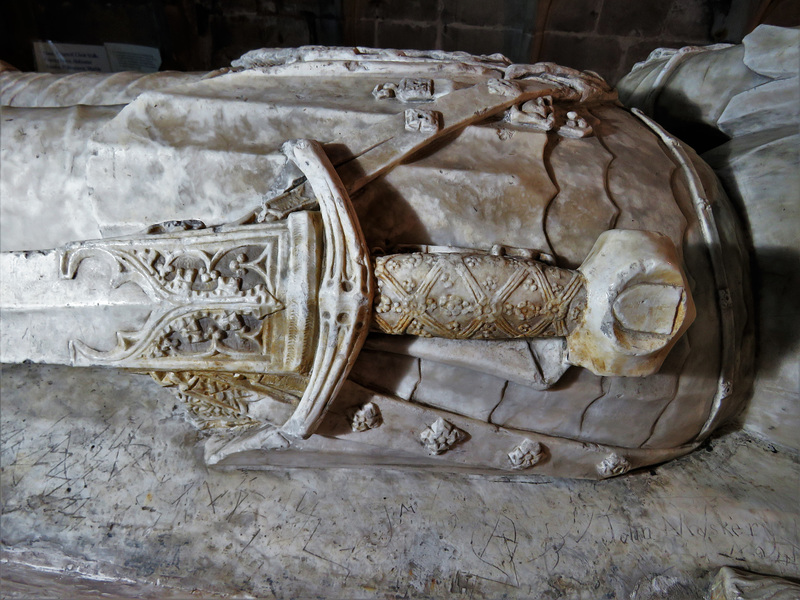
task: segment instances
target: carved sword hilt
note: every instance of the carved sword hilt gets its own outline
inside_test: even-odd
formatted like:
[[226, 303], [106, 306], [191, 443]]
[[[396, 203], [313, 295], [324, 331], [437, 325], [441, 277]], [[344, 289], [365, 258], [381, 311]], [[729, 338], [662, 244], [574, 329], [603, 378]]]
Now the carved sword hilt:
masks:
[[693, 321], [695, 312], [688, 284], [672, 241], [662, 234], [642, 231], [613, 230], [602, 233], [583, 265], [576, 270], [563, 269], [521, 257], [459, 252], [398, 254], [378, 257], [373, 261], [377, 290], [373, 312], [373, 328], [384, 333], [469, 340], [561, 336], [567, 339], [568, 361], [600, 375], [645, 376], [657, 371], [673, 344]]

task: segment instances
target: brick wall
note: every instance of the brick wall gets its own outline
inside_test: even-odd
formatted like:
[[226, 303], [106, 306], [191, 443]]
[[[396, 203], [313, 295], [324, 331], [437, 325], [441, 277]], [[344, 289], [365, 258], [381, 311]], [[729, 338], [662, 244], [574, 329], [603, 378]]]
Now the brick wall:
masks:
[[168, 24], [166, 36], [170, 41], [170, 50], [164, 57], [164, 67], [182, 70], [206, 70], [226, 66], [249, 50], [264, 47], [290, 47], [313, 44], [328, 45], [342, 45], [342, 0], [163, 0]]
[[33, 70], [32, 41], [47, 39], [59, 42], [93, 44], [120, 42], [156, 46], [161, 50], [164, 69], [207, 70], [225, 66], [245, 52], [258, 47], [287, 47], [313, 44], [456, 50], [480, 54], [503, 53], [515, 62], [551, 61], [578, 68], [595, 70], [613, 83], [657, 46], [677, 47], [726, 41], [737, 42], [759, 22], [799, 26], [798, 0], [114, 0], [36, 0], [8, 3], [0, 23], [0, 58], [24, 70]]
[[595, 70], [613, 83], [629, 71], [635, 62], [643, 60], [656, 47], [678, 48], [689, 45], [705, 45], [725, 41], [740, 41], [743, 33], [730, 30], [732, 10], [745, 8], [728, 0], [553, 0], [540, 16], [543, 21], [532, 54], [535, 60], [550, 61], [578, 68]]
[[345, 43], [364, 46], [428, 49], [459, 50], [477, 54], [502, 53], [517, 62], [528, 62], [537, 12], [537, 0], [500, 0], [492, 2], [485, 0], [408, 0], [401, 2], [394, 0], [345, 0]]
[[479, 54], [503, 53], [515, 62], [551, 61], [578, 68], [596, 71], [614, 83], [656, 47], [677, 47], [739, 41], [758, 22], [752, 18], [760, 12], [786, 14], [788, 5], [800, 6], [797, 0], [423, 0], [344, 0], [344, 43], [355, 45], [425, 49], [462, 50]]

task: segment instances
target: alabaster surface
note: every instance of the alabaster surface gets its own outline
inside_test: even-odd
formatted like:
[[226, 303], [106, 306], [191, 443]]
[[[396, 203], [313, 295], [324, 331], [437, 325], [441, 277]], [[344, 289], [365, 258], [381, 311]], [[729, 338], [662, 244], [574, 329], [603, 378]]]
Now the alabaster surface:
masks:
[[712, 585], [711, 594], [711, 600], [733, 600], [739, 598], [747, 599], [751, 598], [756, 599], [760, 598], [772, 600], [792, 600], [800, 596], [800, 584], [782, 578], [759, 575], [728, 567], [722, 567]]
[[[553, 65], [512, 65], [500, 56], [313, 48], [253, 51], [228, 70], [201, 76], [40, 76], [4, 72], [3, 198], [3, 250], [4, 276], [3, 360], [124, 368], [145, 373], [177, 391], [182, 404], [210, 436], [204, 446], [208, 463], [235, 465], [386, 464], [513, 472], [533, 468], [545, 474], [596, 478], [612, 476], [688, 452], [740, 407], [748, 389], [751, 344], [746, 254], [738, 226], [712, 170], [650, 119], [626, 112], [602, 78]], [[380, 426], [364, 427], [352, 419], [365, 410], [381, 414]]]
[[[770, 400], [793, 372], [786, 344], [769, 347], [776, 370], [760, 370], [745, 425], [768, 439], [717, 428], [741, 410], [750, 392], [755, 321], [748, 268], [751, 240], [760, 264], [754, 279], [761, 312], [787, 315], [783, 335], [797, 322], [782, 294], [762, 291], [770, 243], [785, 248], [794, 217], [785, 177], [793, 160], [789, 74], [791, 33], [759, 29], [740, 47], [657, 54], [622, 82], [622, 98], [642, 111], [628, 112], [598, 76], [552, 65], [512, 65], [501, 57], [432, 52], [315, 48], [253, 51], [227, 69], [207, 74], [41, 75], [0, 72], [2, 110], [0, 354], [4, 364], [2, 386], [3, 583], [8, 597], [182, 597], [456, 597], [617, 598], [658, 599], [793, 597], [797, 566], [797, 459], [790, 402]], [[689, 146], [673, 135], [711, 127], [692, 141], [718, 169], [725, 186]], [[671, 85], [702, 108], [672, 110]]]
[[800, 238], [797, 234], [800, 217], [800, 30], [761, 25], [744, 39], [743, 45], [656, 52], [619, 82], [620, 98], [629, 106], [641, 108], [693, 146], [704, 151], [701, 157], [713, 167], [740, 213], [746, 215], [745, 224], [755, 259], [754, 287], [758, 309], [758, 362], [754, 393], [744, 419], [745, 427], [760, 435], [798, 449], [800, 422], [800, 311], [794, 299], [800, 292]]

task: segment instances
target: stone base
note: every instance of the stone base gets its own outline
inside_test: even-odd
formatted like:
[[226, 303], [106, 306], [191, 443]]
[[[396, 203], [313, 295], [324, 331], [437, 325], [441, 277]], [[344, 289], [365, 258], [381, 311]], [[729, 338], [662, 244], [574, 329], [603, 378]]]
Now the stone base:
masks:
[[368, 470], [319, 468], [246, 471], [205, 468], [195, 427], [174, 414], [182, 411], [169, 391], [145, 377], [109, 370], [19, 365], [2, 368], [2, 406], [3, 590], [6, 598], [52, 598], [104, 592], [112, 597], [175, 598], [198, 596], [369, 598], [386, 595], [414, 598], [522, 598], [601, 597], [693, 600], [707, 594], [718, 568], [727, 565], [776, 576], [798, 577], [797, 484], [800, 474], [799, 457], [736, 432], [719, 435], [701, 450], [647, 472], [600, 482], [556, 479], [534, 475], [490, 476], [377, 468]]

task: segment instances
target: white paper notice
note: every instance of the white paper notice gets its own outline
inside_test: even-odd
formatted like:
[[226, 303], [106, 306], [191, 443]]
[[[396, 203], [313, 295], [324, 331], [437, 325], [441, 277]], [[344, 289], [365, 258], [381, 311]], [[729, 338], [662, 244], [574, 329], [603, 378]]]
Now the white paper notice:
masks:
[[124, 71], [157, 72], [161, 64], [160, 51], [156, 48], [136, 45], [113, 43], [106, 43], [105, 47], [107, 51], [111, 70], [115, 72]]
[[115, 72], [124, 71], [157, 72], [161, 64], [160, 51], [156, 48], [129, 44], [107, 43], [102, 46], [94, 45], [70, 44], [37, 41], [33, 44], [37, 71], [55, 73], [92, 72]]
[[34, 42], [34, 51], [37, 71], [56, 73], [93, 71], [94, 72], [107, 72], [111, 71], [106, 49], [102, 46], [48, 42]]

